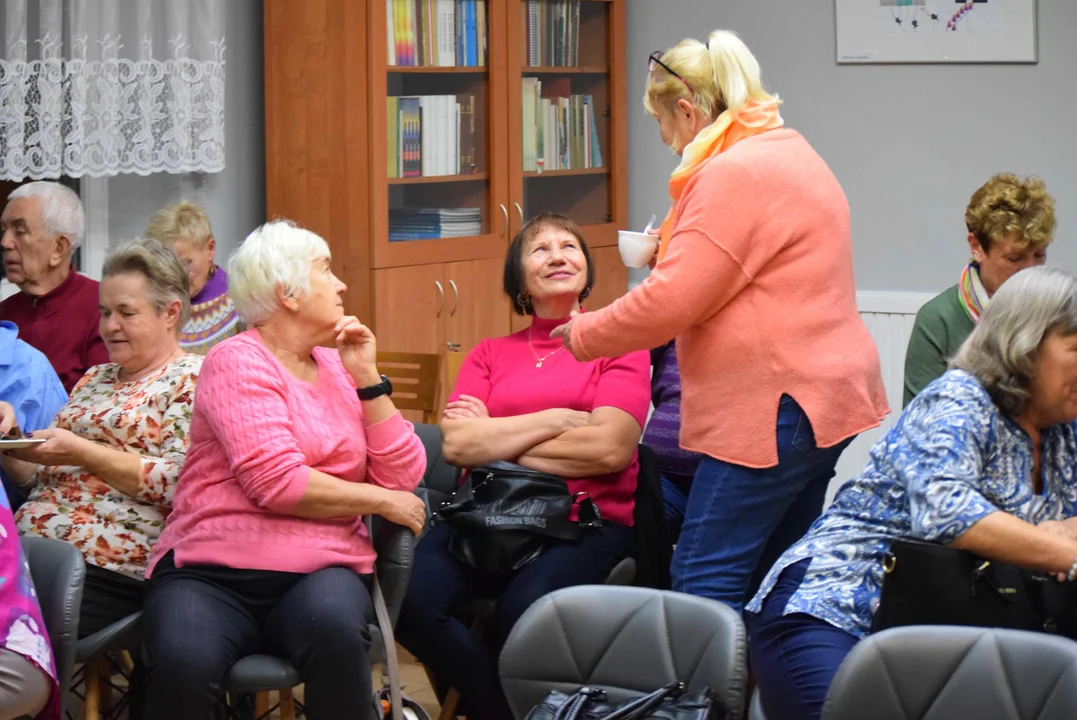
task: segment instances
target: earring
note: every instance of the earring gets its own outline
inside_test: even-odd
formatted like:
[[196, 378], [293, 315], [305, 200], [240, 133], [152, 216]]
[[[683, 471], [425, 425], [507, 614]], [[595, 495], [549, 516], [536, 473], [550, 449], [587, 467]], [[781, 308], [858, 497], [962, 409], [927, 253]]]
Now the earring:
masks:
[[581, 301], [585, 299], [590, 295], [591, 291], [591, 287], [587, 287], [579, 294], [579, 300]]
[[525, 309], [529, 307], [531, 302], [529, 297], [521, 292], [520, 294], [519, 292], [516, 299], [519, 306]]

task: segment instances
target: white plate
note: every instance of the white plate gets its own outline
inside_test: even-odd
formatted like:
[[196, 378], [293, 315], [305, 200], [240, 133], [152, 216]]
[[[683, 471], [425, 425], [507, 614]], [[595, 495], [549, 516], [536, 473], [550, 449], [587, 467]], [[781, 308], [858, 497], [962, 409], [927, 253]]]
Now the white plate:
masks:
[[27, 438], [22, 439], [6, 440], [0, 440], [0, 451], [4, 450], [19, 449], [30, 447], [30, 446], [47, 442], [44, 438], [39, 439]]

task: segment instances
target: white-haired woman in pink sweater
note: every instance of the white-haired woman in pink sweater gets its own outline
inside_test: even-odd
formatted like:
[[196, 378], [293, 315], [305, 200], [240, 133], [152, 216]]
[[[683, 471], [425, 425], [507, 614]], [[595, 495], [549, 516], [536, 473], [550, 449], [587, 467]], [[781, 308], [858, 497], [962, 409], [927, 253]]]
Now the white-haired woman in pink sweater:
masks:
[[232, 663], [247, 654], [266, 651], [286, 658], [300, 670], [306, 686], [306, 716], [311, 720], [366, 719], [372, 715], [369, 659], [371, 599], [363, 577], [372, 571], [376, 556], [361, 517], [373, 513], [419, 533], [425, 520], [425, 506], [413, 493], [425, 470], [425, 451], [414, 430], [393, 405], [387, 380], [377, 372], [375, 337], [354, 317], [345, 316], [340, 295], [346, 288], [331, 271], [329, 247], [321, 237], [286, 222], [272, 222], [254, 231], [232, 257], [228, 268], [231, 298], [251, 329], [219, 344], [205, 358], [191, 424], [191, 444], [168, 521], [150, 562], [143, 623], [149, 665], [146, 716], [158, 720], [212, 718], [216, 686]]

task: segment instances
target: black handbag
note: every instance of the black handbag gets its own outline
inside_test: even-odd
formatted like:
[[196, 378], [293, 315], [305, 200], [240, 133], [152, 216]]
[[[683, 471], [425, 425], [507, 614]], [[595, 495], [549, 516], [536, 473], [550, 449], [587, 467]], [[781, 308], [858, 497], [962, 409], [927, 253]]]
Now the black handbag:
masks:
[[[448, 549], [458, 558], [472, 567], [493, 572], [509, 572], [518, 570], [536, 559], [546, 548], [551, 540], [577, 541], [586, 529], [601, 526], [601, 517], [597, 506], [586, 493], [571, 495], [564, 480], [556, 476], [528, 469], [513, 463], [499, 461], [471, 470], [466, 481], [448, 502], [437, 510], [437, 519], [453, 529]], [[570, 519], [573, 507], [577, 508], [577, 520]]]
[[595, 687], [584, 687], [572, 695], [552, 690], [541, 704], [532, 709], [525, 720], [729, 720], [729, 713], [716, 693], [707, 688], [687, 693], [683, 683], [677, 682], [643, 696], [618, 704], [609, 703], [604, 691]]
[[879, 606], [872, 623], [872, 632], [905, 625], [950, 625], [1006, 628], [1043, 632], [1077, 638], [1077, 583], [1058, 581], [1053, 575], [1023, 569], [1010, 564], [987, 560], [968, 552], [936, 544], [910, 540], [898, 540], [893, 542], [884, 563], [884, 576]]

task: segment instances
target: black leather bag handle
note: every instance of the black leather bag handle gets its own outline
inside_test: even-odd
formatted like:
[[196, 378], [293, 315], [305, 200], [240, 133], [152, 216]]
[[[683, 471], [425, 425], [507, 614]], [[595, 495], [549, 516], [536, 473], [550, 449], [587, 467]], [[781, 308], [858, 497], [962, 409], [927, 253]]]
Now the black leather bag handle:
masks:
[[[624, 704], [611, 713], [603, 716], [601, 720], [644, 720], [649, 712], [655, 709], [668, 697], [683, 692], [684, 684], [680, 682], [675, 682]], [[552, 720], [579, 720], [590, 701], [604, 701], [606, 697], [602, 690], [594, 687], [583, 687], [562, 704]]]

